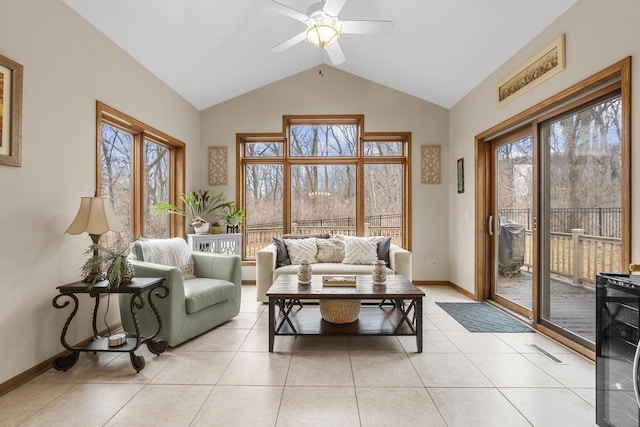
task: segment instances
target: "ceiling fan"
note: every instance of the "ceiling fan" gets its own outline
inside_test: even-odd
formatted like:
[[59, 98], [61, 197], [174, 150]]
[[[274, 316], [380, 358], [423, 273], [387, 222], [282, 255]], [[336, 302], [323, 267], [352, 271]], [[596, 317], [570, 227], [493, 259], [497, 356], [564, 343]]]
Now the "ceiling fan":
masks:
[[307, 28], [302, 32], [271, 48], [272, 52], [281, 52], [305, 40], [318, 47], [325, 49], [332, 63], [336, 65], [343, 63], [346, 59], [341, 47], [337, 41], [341, 34], [368, 34], [385, 33], [392, 30], [394, 24], [390, 21], [350, 21], [340, 20], [339, 15], [347, 0], [325, 0], [311, 5], [305, 14], [274, 0], [265, 2], [267, 6], [280, 13], [306, 24]]

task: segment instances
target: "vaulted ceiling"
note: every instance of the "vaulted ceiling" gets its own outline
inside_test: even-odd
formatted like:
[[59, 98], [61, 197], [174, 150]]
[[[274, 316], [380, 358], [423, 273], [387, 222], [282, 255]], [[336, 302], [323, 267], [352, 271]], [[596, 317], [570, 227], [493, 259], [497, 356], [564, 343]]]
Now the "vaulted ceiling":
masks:
[[[202, 110], [260, 87], [330, 61], [323, 50], [304, 41], [281, 53], [273, 53], [270, 48], [305, 30], [305, 24], [275, 12], [264, 4], [271, 0], [62, 0], [69, 6], [197, 108]], [[340, 15], [342, 20], [393, 20], [393, 30], [387, 34], [365, 35], [344, 34], [338, 39], [347, 59], [336, 68], [447, 108], [451, 107], [480, 82], [576, 2], [572, 0], [348, 0]], [[315, 0], [278, 0], [283, 4], [304, 13]]]

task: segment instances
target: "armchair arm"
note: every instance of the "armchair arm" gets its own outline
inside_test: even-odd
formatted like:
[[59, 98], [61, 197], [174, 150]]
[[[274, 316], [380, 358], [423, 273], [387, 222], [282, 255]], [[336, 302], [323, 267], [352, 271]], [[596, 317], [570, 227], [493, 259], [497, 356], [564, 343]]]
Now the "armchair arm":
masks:
[[275, 244], [271, 244], [256, 252], [256, 277], [257, 301], [262, 302], [266, 302], [267, 300], [266, 293], [273, 283], [273, 273], [276, 267], [277, 250]]
[[395, 274], [403, 275], [408, 281], [412, 282], [412, 253], [394, 244], [391, 244], [389, 252], [390, 262], [390, 268], [394, 270]]
[[[161, 277], [165, 279], [163, 283], [169, 290], [169, 294], [164, 298], [153, 298], [162, 319], [163, 325], [160, 334], [161, 338], [169, 340], [173, 337], [178, 336], [186, 321], [186, 306], [182, 272], [180, 268], [136, 260], [130, 260], [138, 277]], [[134, 333], [135, 327], [131, 316], [130, 305], [131, 295], [119, 293], [120, 311], [124, 329], [129, 333]], [[147, 303], [143, 310], [138, 312], [138, 318], [144, 336], [156, 330], [157, 322], [154, 314]]]

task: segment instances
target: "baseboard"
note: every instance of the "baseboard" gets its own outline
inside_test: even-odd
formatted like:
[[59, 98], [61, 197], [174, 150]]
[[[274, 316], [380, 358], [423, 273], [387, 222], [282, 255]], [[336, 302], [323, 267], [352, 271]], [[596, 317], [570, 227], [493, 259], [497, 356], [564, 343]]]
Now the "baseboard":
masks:
[[475, 295], [463, 288], [449, 281], [417, 281], [415, 279], [412, 283], [416, 285], [427, 286], [448, 286], [454, 289], [463, 294], [469, 298], [475, 301]]
[[245, 285], [256, 285], [256, 280], [242, 280], [242, 284]]
[[[68, 350], [65, 350], [31, 368], [8, 380], [1, 384], [0, 385], [0, 397], [1, 397], [41, 374], [52, 368], [53, 361], [60, 356], [72, 353]], [[108, 330], [113, 331], [121, 329], [122, 325], [123, 324], [119, 323], [110, 327], [111, 328], [99, 331], [99, 335], [103, 336], [107, 334]], [[93, 336], [77, 343], [72, 347], [81, 347], [85, 346], [93, 340]]]

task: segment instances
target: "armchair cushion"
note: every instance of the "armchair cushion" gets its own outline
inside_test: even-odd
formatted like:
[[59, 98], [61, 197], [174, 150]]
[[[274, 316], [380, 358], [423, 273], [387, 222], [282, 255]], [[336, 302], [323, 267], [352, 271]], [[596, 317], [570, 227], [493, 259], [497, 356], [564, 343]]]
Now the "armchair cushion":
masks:
[[184, 281], [184, 289], [187, 313], [191, 314], [218, 303], [231, 299], [234, 295], [235, 287], [234, 283], [225, 280], [201, 278], [196, 278]]

